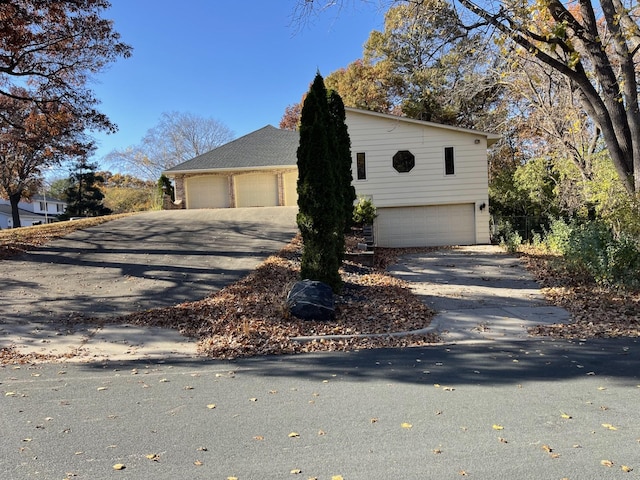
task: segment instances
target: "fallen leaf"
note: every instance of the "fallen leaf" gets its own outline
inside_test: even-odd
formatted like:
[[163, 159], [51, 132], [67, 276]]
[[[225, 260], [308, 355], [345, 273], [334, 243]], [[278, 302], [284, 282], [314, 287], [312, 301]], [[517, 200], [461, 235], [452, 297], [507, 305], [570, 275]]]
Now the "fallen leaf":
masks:
[[465, 470], [461, 470], [457, 473], [459, 473], [459, 475], [464, 476], [468, 476], [468, 474]]
[[331, 480], [344, 480], [342, 476], [343, 475], [335, 475], [331, 477]]
[[436, 388], [440, 388], [441, 386], [441, 385], [436, 383], [435, 385], [434, 383], [434, 387]]
[[7, 392], [6, 391], [5, 396], [10, 397], [18, 395], [14, 392]]
[[444, 388], [443, 386], [443, 391], [454, 391], [455, 389], [455, 388], [447, 386], [445, 386]]
[[264, 440], [264, 437], [262, 435], [258, 435], [253, 437], [254, 440], [260, 441]]
[[288, 437], [291, 438], [295, 438], [300, 436], [299, 433], [295, 432], [292, 432], [288, 434]]
[[258, 399], [254, 397], [255, 398], [250, 398], [249, 401], [253, 402], [257, 402], [258, 400]]
[[126, 468], [127, 467], [123, 464], [118, 463], [120, 464], [116, 464], [111, 467], [115, 470], [122, 470]]
[[159, 461], [159, 455], [155, 454], [148, 454], [147, 453], [146, 458], [153, 461]]
[[227, 477], [227, 479], [225, 480], [239, 480], [238, 477]]
[[541, 448], [547, 452], [547, 453], [551, 453], [553, 451], [551, 447], [545, 444], [544, 446], [543, 444]]
[[606, 387], [603, 387], [601, 386], [597, 388], [597, 390], [602, 391], [606, 390]]
[[567, 419], [572, 419], [572, 416], [569, 415], [565, 413], [562, 413], [561, 416], [562, 418]]
[[602, 427], [606, 428], [610, 430], [617, 430], [617, 427], [616, 427], [611, 424], [607, 423], [603, 423], [602, 426]]
[[504, 428], [503, 426], [496, 424], [495, 424], [491, 427], [495, 430], [503, 430]]
[[442, 450], [440, 449], [433, 449], [432, 452], [434, 454], [441, 454], [442, 452]]
[[607, 467], [611, 467], [615, 464], [609, 460], [601, 460], [600, 464]]
[[207, 407], [209, 409], [214, 409], [216, 408], [216, 404], [208, 404]]
[[371, 418], [370, 421], [370, 423], [375, 424], [373, 423], [377, 423], [379, 419], [374, 417], [375, 418]]
[[192, 390], [195, 388], [193, 387], [188, 385], [183, 388], [185, 390]]
[[199, 460], [195, 460], [197, 461], [194, 461], [194, 465], [197, 466], [201, 466], [205, 464], [201, 461]]
[[302, 473], [302, 470], [298, 469], [294, 469], [290, 471], [290, 474], [298, 474]]
[[319, 436], [323, 436], [326, 435], [326, 432], [322, 430], [319, 430], [318, 433]]
[[499, 437], [498, 436], [498, 440], [502, 443], [507, 444], [508, 442], [505, 438]]
[[556, 459], [554, 458], [559, 458], [560, 456], [560, 454], [556, 453], [552, 453], [551, 452], [550, 457]]
[[101, 386], [103, 387], [99, 387], [98, 386], [97, 391], [103, 391], [108, 389], [108, 387], [107, 387]]
[[622, 465], [621, 468], [621, 470], [628, 473], [634, 470], [630, 467], [625, 465]]
[[405, 422], [401, 424], [401, 427], [407, 429], [408, 429], [412, 428], [412, 424]]
[[208, 451], [207, 447], [201, 447], [203, 446], [199, 447], [198, 446], [197, 451]]

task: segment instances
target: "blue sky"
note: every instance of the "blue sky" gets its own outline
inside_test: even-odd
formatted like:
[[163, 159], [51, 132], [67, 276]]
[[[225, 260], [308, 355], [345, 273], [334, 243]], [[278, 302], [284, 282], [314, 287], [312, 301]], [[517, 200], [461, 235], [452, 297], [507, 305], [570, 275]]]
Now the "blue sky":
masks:
[[95, 135], [99, 148], [93, 160], [99, 160], [110, 151], [138, 144], [148, 129], [156, 125], [162, 112], [174, 111], [187, 112], [216, 119], [230, 128], [238, 137], [269, 124], [277, 126], [286, 106], [298, 102], [318, 70], [325, 76], [362, 56], [362, 47], [372, 29], [382, 29], [384, 12], [378, 7], [378, 2], [346, 1], [341, 9], [334, 8], [308, 18], [304, 25], [294, 19], [297, 0], [181, 0], [112, 0], [112, 8], [103, 15], [113, 20], [122, 40], [134, 47], [132, 58], [120, 60], [96, 77], [92, 88], [102, 103], [99, 109], [120, 127], [118, 133], [109, 135], [100, 133]]

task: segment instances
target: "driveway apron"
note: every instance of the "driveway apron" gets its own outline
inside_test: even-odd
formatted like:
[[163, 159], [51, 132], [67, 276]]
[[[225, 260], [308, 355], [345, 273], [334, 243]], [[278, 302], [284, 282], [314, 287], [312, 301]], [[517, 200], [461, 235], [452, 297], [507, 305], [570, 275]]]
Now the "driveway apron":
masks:
[[399, 263], [389, 268], [391, 274], [409, 282], [414, 293], [437, 313], [432, 321], [430, 329], [438, 332], [445, 342], [470, 342], [504, 340], [519, 340], [528, 338], [527, 329], [542, 324], [564, 323], [571, 320], [569, 313], [564, 309], [547, 304], [538, 284], [524, 267], [518, 258], [502, 251], [499, 247], [487, 245], [454, 248], [402, 256]]

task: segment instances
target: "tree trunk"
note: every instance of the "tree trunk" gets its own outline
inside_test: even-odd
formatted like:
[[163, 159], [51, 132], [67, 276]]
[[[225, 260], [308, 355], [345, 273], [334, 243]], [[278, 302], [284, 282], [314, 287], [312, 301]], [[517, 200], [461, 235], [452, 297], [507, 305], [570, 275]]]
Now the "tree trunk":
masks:
[[20, 201], [22, 194], [21, 190], [8, 196], [9, 197], [12, 214], [13, 228], [17, 228], [21, 227], [21, 222], [19, 214], [19, 209], [18, 204]]

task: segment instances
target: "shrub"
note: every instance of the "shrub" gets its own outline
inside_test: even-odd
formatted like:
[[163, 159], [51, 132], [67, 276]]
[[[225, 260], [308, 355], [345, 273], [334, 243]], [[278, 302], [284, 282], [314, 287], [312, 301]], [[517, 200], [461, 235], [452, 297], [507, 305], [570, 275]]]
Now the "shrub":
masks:
[[570, 235], [573, 229], [573, 225], [566, 223], [563, 219], [558, 219], [551, 222], [550, 229], [546, 234], [544, 240], [544, 244], [546, 248], [553, 252], [564, 254], [568, 248]]
[[374, 205], [371, 199], [364, 197], [359, 197], [357, 203], [353, 209], [353, 220], [354, 224], [359, 225], [371, 225], [377, 215], [376, 207]]
[[519, 232], [515, 231], [509, 221], [501, 223], [500, 227], [502, 234], [499, 243], [501, 247], [506, 249], [507, 252], [512, 253], [517, 252], [519, 248], [522, 244], [523, 239]]
[[640, 268], [640, 241], [627, 234], [621, 234], [620, 238], [613, 242], [607, 247], [608, 271], [607, 283], [621, 285], [626, 287], [635, 288], [640, 287], [640, 280], [639, 276]]

